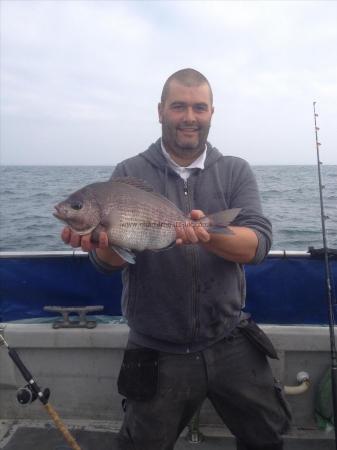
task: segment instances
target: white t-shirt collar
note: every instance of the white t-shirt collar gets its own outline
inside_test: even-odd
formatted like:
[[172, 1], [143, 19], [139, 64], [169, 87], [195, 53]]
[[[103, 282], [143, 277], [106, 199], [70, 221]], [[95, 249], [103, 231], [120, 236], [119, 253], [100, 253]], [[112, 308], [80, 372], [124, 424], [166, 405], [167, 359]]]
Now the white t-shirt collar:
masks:
[[191, 174], [194, 169], [204, 169], [204, 167], [206, 156], [207, 145], [205, 145], [205, 149], [197, 159], [195, 160], [188, 166], [187, 167], [181, 166], [175, 162], [165, 148], [162, 139], [161, 142], [161, 148], [165, 157], [167, 160], [171, 168], [182, 178], [186, 181]]

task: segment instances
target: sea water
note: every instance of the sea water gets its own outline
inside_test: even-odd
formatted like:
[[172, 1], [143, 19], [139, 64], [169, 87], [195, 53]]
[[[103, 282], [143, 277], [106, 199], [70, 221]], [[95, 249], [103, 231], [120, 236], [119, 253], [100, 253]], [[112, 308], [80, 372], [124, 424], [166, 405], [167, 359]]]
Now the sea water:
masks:
[[[54, 205], [65, 198], [71, 193], [89, 183], [108, 180], [114, 167], [88, 166], [2, 166], [0, 170], [0, 251], [33, 251], [70, 250], [61, 240], [60, 235], [63, 225], [52, 215]], [[264, 214], [272, 221], [274, 233], [273, 250], [297, 250], [306, 251], [309, 246], [322, 248], [322, 232], [317, 169], [317, 166], [296, 166], [252, 166], [260, 189]], [[329, 217], [326, 223], [329, 248], [337, 248], [337, 165], [322, 166], [323, 181], [325, 186], [323, 193], [324, 197], [325, 212]]]

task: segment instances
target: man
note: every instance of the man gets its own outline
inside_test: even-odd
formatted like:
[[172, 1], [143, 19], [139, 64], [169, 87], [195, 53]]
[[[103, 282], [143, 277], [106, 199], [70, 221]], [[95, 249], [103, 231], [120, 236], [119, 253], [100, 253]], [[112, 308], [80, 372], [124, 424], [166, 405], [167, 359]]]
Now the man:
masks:
[[248, 164], [242, 159], [223, 155], [207, 141], [214, 108], [211, 88], [206, 78], [194, 69], [184, 69], [172, 74], [165, 83], [158, 108], [159, 120], [162, 126], [162, 138], [150, 146], [148, 150], [117, 165], [112, 177], [131, 176], [146, 180], [154, 189], [167, 197], [193, 219], [228, 208], [241, 208], [241, 212], [230, 228], [232, 234], [210, 233], [203, 227], [194, 227], [189, 224], [177, 226], [176, 246], [163, 252], [145, 251], [137, 255], [136, 265], [128, 264], [117, 254], [109, 248], [107, 235], [101, 232], [98, 244], [92, 244], [89, 235], [80, 237], [66, 227], [62, 234], [63, 240], [74, 247], [82, 246], [98, 269], [108, 272], [123, 266], [123, 290], [122, 307], [130, 328], [129, 340], [119, 379], [119, 389], [127, 398], [124, 422], [120, 434], [120, 448], [142, 450], [171, 450], [180, 433], [188, 423], [205, 398], [209, 398], [218, 413], [237, 439], [237, 449], [256, 450], [277, 450], [283, 448], [281, 434], [289, 426], [290, 416], [281, 391], [272, 376], [266, 355], [275, 356], [268, 340], [242, 310], [245, 299], [245, 280], [242, 264], [262, 262], [271, 247], [271, 225], [262, 213], [256, 181]]

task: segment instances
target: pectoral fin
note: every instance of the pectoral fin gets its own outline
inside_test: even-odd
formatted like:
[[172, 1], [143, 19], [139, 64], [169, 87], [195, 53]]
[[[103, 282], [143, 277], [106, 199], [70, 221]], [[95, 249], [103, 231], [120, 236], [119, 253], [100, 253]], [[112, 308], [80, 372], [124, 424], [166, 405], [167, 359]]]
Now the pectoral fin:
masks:
[[136, 257], [134, 253], [129, 249], [124, 248], [116, 246], [117, 245], [111, 245], [111, 249], [115, 251], [122, 259], [131, 264], [135, 264], [136, 260]]

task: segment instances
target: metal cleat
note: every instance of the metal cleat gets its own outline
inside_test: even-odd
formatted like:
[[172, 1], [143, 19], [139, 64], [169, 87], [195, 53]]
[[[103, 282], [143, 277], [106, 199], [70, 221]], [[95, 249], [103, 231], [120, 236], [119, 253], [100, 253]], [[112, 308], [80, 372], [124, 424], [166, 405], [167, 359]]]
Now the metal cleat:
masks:
[[[105, 307], [101, 305], [94, 305], [90, 306], [69, 307], [55, 306], [46, 306], [42, 309], [46, 310], [44, 311], [60, 313], [64, 320], [57, 320], [53, 322], [53, 329], [64, 328], [86, 328], [91, 329], [97, 326], [97, 322], [94, 320], [87, 320], [87, 313], [102, 311]], [[79, 319], [70, 319], [69, 315], [73, 313], [78, 316]]]

